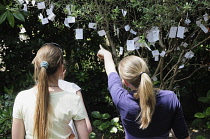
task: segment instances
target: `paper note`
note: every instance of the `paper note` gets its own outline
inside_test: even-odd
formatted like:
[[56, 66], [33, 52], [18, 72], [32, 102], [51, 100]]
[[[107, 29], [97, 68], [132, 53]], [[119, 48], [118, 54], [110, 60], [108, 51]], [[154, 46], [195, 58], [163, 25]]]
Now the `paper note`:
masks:
[[97, 29], [97, 24], [95, 23], [90, 23], [89, 22], [88, 27], [93, 29]]
[[147, 36], [148, 42], [155, 42], [159, 40], [159, 31], [158, 27], [153, 27], [152, 29], [147, 32]]
[[180, 65], [178, 69], [180, 69], [184, 68], [184, 64]]
[[136, 49], [140, 49], [140, 41], [139, 43], [138, 41], [134, 43], [135, 50]]
[[68, 11], [68, 15], [71, 15], [70, 6], [68, 5], [66, 5], [66, 10]]
[[122, 10], [123, 17], [125, 17], [127, 13], [128, 12], [122, 9], [121, 12]]
[[194, 55], [195, 54], [191, 51], [190, 51], [186, 53], [184, 57], [187, 59], [191, 59]]
[[176, 38], [177, 28], [178, 27], [171, 27], [170, 29], [169, 38]]
[[66, 27], [70, 27], [68, 21], [67, 17], [66, 19], [65, 17], [64, 24]]
[[83, 39], [83, 29], [76, 29], [76, 39]]
[[36, 2], [37, 1], [33, 0], [31, 1], [31, 2], [34, 7]]
[[127, 40], [127, 50], [130, 51], [136, 50], [135, 49], [134, 44], [134, 40]]
[[140, 38], [139, 37], [135, 37], [134, 39], [133, 37], [134, 42], [137, 42]]
[[132, 29], [131, 28], [130, 32], [135, 35], [138, 33], [136, 32]]
[[23, 6], [23, 11], [27, 11], [25, 12], [29, 11], [27, 9], [27, 4], [23, 4], [24, 8]]
[[180, 45], [185, 47], [185, 48], [189, 45], [186, 43], [187, 42], [183, 43]]
[[99, 31], [98, 32], [99, 36], [103, 36], [106, 35], [106, 34], [105, 30], [101, 30]]
[[43, 16], [41, 12], [38, 16], [38, 17], [41, 21], [43, 18]]
[[25, 0], [26, 4], [29, 4], [29, 0]]
[[120, 47], [119, 55], [122, 55], [123, 53], [123, 47]]
[[48, 18], [44, 18], [43, 17], [42, 22], [43, 25], [49, 23], [49, 22]]
[[71, 16], [67, 17], [68, 24], [69, 23], [75, 23], [75, 17], [72, 17]]
[[187, 25], [191, 23], [191, 20], [190, 19], [186, 19], [185, 21], [185, 25], [186, 23]]
[[45, 2], [41, 2], [37, 3], [38, 10], [39, 9], [45, 9]]
[[197, 20], [196, 23], [197, 26], [200, 26], [201, 22], [201, 20]]
[[159, 55], [159, 51], [158, 50], [154, 50], [153, 49], [152, 54], [154, 58], [155, 56]]
[[206, 33], [208, 33], [208, 29], [202, 24], [200, 24], [200, 28]]
[[162, 51], [160, 54], [161, 57], [164, 57], [166, 53], [165, 51]]
[[24, 0], [18, 0], [19, 3], [22, 4], [24, 3]]
[[209, 15], [206, 13], [207, 14], [203, 15], [204, 19], [205, 22], [209, 20]]
[[124, 27], [126, 31], [129, 31], [130, 30], [130, 26], [128, 25], [127, 25]]
[[185, 28], [186, 27], [178, 26], [177, 37], [180, 38], [184, 38], [184, 34]]
[[156, 56], [155, 57], [155, 61], [159, 61], [159, 55], [158, 55]]
[[54, 13], [51, 13], [48, 17], [49, 20], [54, 21], [54, 20], [56, 16]]
[[157, 81], [157, 77], [155, 76], [154, 75], [151, 79], [154, 81]]

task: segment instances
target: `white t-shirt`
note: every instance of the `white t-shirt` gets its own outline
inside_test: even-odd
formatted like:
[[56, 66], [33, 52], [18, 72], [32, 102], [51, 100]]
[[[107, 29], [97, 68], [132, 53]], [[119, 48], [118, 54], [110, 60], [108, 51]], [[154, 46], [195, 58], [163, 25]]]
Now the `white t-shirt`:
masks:
[[[66, 91], [61, 91], [63, 92], [51, 92], [50, 95], [50, 106], [51, 106], [53, 110], [53, 114], [51, 116], [50, 128], [49, 131], [50, 139], [66, 139], [70, 135], [72, 131], [68, 124], [72, 119], [75, 120], [81, 120], [87, 117], [87, 116], [84, 105], [80, 96], [79, 96], [74, 93], [70, 93]], [[23, 119], [25, 128], [26, 135], [25, 138], [28, 139], [32, 139], [33, 137], [34, 115], [34, 113], [36, 105], [36, 94], [37, 92], [35, 88], [31, 88], [31, 89], [20, 92], [16, 97], [13, 109], [13, 118], [22, 119]]]

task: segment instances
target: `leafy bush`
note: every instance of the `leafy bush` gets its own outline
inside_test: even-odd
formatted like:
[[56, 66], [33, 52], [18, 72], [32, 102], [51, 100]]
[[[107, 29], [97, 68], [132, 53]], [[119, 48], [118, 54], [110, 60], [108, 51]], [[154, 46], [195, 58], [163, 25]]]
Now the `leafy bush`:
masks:
[[4, 89], [6, 93], [7, 94], [5, 94], [1, 96], [0, 97], [0, 126], [1, 124], [0, 129], [0, 138], [8, 138], [6, 139], [10, 138], [11, 133], [12, 121], [12, 110], [14, 102], [15, 96], [13, 94], [13, 87], [10, 89], [9, 89], [5, 87], [4, 88]]
[[[110, 115], [107, 113], [102, 114], [98, 111], [94, 111], [91, 113], [92, 115], [96, 120], [93, 121], [93, 126], [97, 128], [98, 130], [102, 132], [102, 136], [107, 139], [109, 138], [110, 139], [118, 139], [120, 135], [121, 134], [122, 134], [123, 129], [119, 121], [119, 117], [112, 118], [110, 121]], [[96, 133], [92, 132], [90, 135], [90, 137], [91, 139], [95, 139], [96, 137]], [[112, 134], [115, 134], [113, 137]]]

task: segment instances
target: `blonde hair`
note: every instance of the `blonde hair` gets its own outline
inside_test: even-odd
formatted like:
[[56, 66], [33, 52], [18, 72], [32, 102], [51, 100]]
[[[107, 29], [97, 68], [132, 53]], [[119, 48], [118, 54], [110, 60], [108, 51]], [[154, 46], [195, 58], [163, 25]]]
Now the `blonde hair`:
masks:
[[[146, 129], [149, 125], [151, 121], [153, 113], [154, 113], [156, 103], [156, 99], [153, 86], [151, 79], [148, 74], [149, 72], [148, 67], [145, 61], [141, 58], [137, 56], [127, 56], [121, 60], [118, 67], [119, 73], [122, 79], [126, 80], [128, 82], [137, 89], [136, 96], [134, 96], [140, 100], [140, 108], [141, 110], [137, 118], [138, 119], [139, 119], [140, 128], [142, 129]], [[146, 72], [144, 73], [143, 73], [140, 75], [141, 72]]]
[[[48, 77], [49, 75], [53, 75], [56, 72], [63, 62], [63, 57], [62, 50], [54, 45], [53, 43], [47, 43], [42, 46], [38, 51], [35, 58], [34, 58], [32, 62], [34, 65], [34, 79], [37, 84], [38, 91], [37, 95], [36, 106], [34, 117], [34, 133], [33, 135], [38, 139], [45, 139], [49, 138], [48, 129], [49, 119], [48, 119], [50, 112], [49, 100]], [[48, 63], [48, 67], [41, 67], [40, 65], [42, 61], [46, 61]]]

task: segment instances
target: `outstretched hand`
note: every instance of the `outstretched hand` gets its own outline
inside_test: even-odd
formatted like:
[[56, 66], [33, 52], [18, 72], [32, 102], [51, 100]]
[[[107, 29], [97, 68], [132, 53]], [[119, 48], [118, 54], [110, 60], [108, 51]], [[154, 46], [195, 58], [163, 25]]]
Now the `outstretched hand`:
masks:
[[104, 59], [104, 56], [107, 51], [108, 53], [108, 51], [104, 49], [101, 45], [99, 45], [100, 49], [97, 54], [97, 55], [100, 59]]

